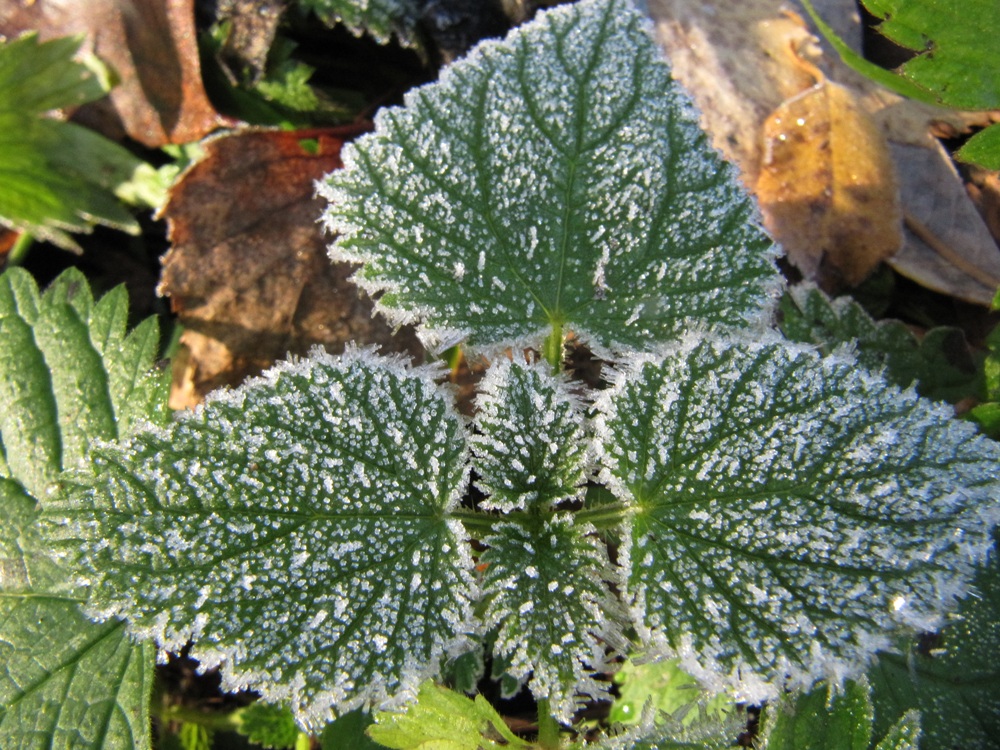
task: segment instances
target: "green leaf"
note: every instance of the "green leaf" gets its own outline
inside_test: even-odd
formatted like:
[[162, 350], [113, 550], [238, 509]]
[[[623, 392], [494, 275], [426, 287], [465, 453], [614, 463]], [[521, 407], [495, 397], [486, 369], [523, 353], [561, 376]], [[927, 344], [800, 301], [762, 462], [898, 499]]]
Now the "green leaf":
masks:
[[180, 725], [179, 740], [182, 750], [212, 750], [213, 735], [214, 733], [211, 729], [194, 723], [184, 723]]
[[290, 710], [283, 706], [271, 704], [261, 701], [257, 701], [237, 711], [238, 731], [251, 742], [269, 750], [274, 749], [281, 750], [295, 746], [300, 733]]
[[96, 99], [106, 92], [88, 67], [71, 59], [81, 43], [79, 38], [58, 39], [41, 43], [32, 33], [0, 46], [0, 223], [77, 252], [79, 248], [68, 232], [89, 232], [96, 223], [137, 234], [140, 225], [120, 201], [142, 202], [151, 195], [146, 184], [154, 170], [124, 148], [79, 125], [42, 116], [46, 110], [74, 106]]
[[438, 370], [407, 368], [400, 360], [376, 358], [370, 351], [352, 350], [336, 359], [317, 350], [308, 360], [282, 364], [235, 391], [222, 393], [168, 429], [144, 429], [119, 447], [107, 444], [94, 453], [93, 472], [50, 511], [53, 534], [66, 536], [94, 583], [92, 607], [96, 614], [126, 616], [134, 632], [175, 650], [194, 639], [193, 655], [207, 668], [222, 663], [225, 686], [252, 686], [272, 702], [288, 702], [300, 723], [311, 729], [326, 725], [331, 705], [341, 711], [407, 695], [424, 677], [437, 673], [441, 656], [456, 652], [476, 629], [471, 613], [472, 565], [462, 525], [450, 515], [467, 486], [465, 429], [452, 404], [433, 378]]
[[876, 731], [883, 731], [906, 710], [920, 709], [925, 747], [996, 748], [1000, 731], [1000, 664], [996, 656], [1000, 651], [1000, 559], [995, 553], [988, 565], [978, 571], [968, 596], [961, 603], [956, 613], [941, 631], [940, 639], [928, 634], [922, 637], [923, 644], [904, 645], [903, 653], [883, 652], [869, 672], [876, 710]]
[[416, 25], [419, 15], [418, 6], [415, 0], [299, 0], [299, 5], [314, 12], [328, 24], [342, 23], [357, 37], [366, 33], [382, 44], [387, 44], [394, 34], [403, 46], [417, 46]]
[[777, 712], [767, 731], [767, 747], [771, 750], [868, 750], [872, 732], [873, 711], [869, 686], [865, 683], [848, 682], [841, 691], [834, 691], [824, 685], [798, 697], [792, 705], [776, 706]]
[[376, 724], [369, 728], [368, 733], [378, 743], [394, 750], [499, 750], [503, 748], [525, 748], [530, 746], [515, 736], [492, 707], [481, 695], [473, 700], [428, 681], [421, 685], [416, 701], [400, 713], [382, 711], [375, 714]]
[[907, 711], [889, 731], [882, 741], [878, 743], [875, 750], [918, 750], [921, 731], [920, 713], [916, 711]]
[[149, 374], [156, 351], [156, 322], [152, 319], [126, 336], [127, 296], [120, 288], [95, 303], [81, 273], [68, 270], [42, 295], [27, 272], [14, 268], [0, 275], [0, 463], [0, 634], [0, 747], [11, 750], [57, 747], [140, 750], [150, 748], [149, 697], [153, 679], [154, 648], [132, 644], [120, 620], [94, 624], [80, 611], [87, 592], [71, 583], [69, 572], [54, 560], [37, 527], [38, 502], [59, 484], [62, 468], [74, 466], [88, 454], [90, 440], [112, 439], [127, 429], [126, 419], [159, 418], [156, 400], [165, 397], [163, 373]]
[[500, 42], [487, 42], [445, 71], [439, 82], [408, 93], [404, 107], [380, 111], [375, 131], [344, 148], [345, 169], [330, 174], [319, 190], [330, 202], [324, 222], [338, 237], [330, 252], [335, 259], [363, 263], [354, 280], [378, 299], [377, 307], [396, 323], [421, 322], [424, 341], [438, 350], [465, 339], [472, 348], [499, 349], [515, 341], [521, 346], [553, 336], [558, 346], [567, 328], [601, 352], [622, 348], [645, 349], [693, 325], [741, 326], [761, 318], [778, 278], [772, 262], [773, 246], [756, 223], [753, 204], [740, 185], [735, 171], [710, 146], [687, 96], [674, 81], [644, 18], [625, 0], [586, 0], [542, 13]]
[[915, 84], [937, 96], [940, 103], [960, 109], [992, 109], [1000, 107], [1000, 67], [996, 55], [996, 41], [1000, 36], [1000, 6], [993, 0], [965, 0], [957, 5], [936, 0], [864, 0], [864, 6], [883, 22], [877, 28], [883, 35], [900, 45], [919, 53], [900, 67], [900, 73]]
[[320, 737], [320, 743], [322, 750], [381, 750], [384, 746], [377, 743], [367, 736], [367, 730], [375, 721], [369, 713], [357, 709], [341, 715], [336, 720], [327, 725]]
[[994, 124], [972, 136], [959, 150], [955, 155], [959, 160], [969, 163], [977, 164], [989, 170], [1000, 170], [1000, 124]]
[[682, 725], [689, 725], [705, 715], [721, 721], [731, 707], [731, 702], [723, 693], [707, 701], [705, 712], [698, 709], [698, 704], [705, 702], [706, 696], [696, 680], [682, 670], [678, 658], [638, 664], [628, 659], [614, 676], [618, 694], [609, 712], [609, 721], [618, 724], [636, 724], [641, 720], [648, 702], [657, 713], [657, 718], [675, 716], [682, 716], [679, 720]]
[[781, 330], [790, 340], [817, 345], [824, 354], [830, 354], [846, 343], [854, 346], [859, 364], [872, 371], [881, 371], [889, 381], [901, 387], [908, 387], [915, 384], [920, 394], [927, 397], [955, 402], [977, 394], [979, 390], [976, 364], [961, 329], [945, 327], [933, 328], [919, 340], [904, 323], [894, 320], [874, 321], [859, 304], [849, 297], [830, 298], [812, 284], [799, 284], [788, 289], [780, 304], [782, 317]]
[[582, 492], [588, 470], [582, 410], [566, 381], [549, 375], [549, 366], [501, 359], [491, 367], [479, 386], [476, 421], [479, 431], [472, 439], [478, 488], [488, 496], [480, 505], [487, 509], [509, 512], [517, 510], [547, 511], [562, 501], [578, 499]]
[[484, 618], [487, 628], [499, 627], [494, 651], [505, 659], [506, 672], [519, 681], [531, 676], [529, 686], [536, 699], [549, 699], [554, 717], [569, 724], [583, 696], [599, 699], [606, 696], [609, 685], [590, 676], [606, 669], [606, 647], [622, 647], [621, 622], [624, 618], [606, 582], [620, 580], [608, 561], [606, 545], [598, 538], [592, 526], [577, 520], [572, 512], [547, 515], [532, 514], [516, 523], [498, 523], [484, 542], [490, 547], [480, 558], [487, 566], [484, 574], [483, 591], [487, 604]]
[[822, 678], [858, 675], [874, 651], [887, 645], [891, 627], [934, 628], [992, 544], [989, 533], [997, 515], [999, 446], [976, 434], [973, 426], [953, 420], [951, 410], [902, 391], [843, 357], [820, 358], [810, 349], [782, 342], [691, 338], [630, 365], [596, 403], [601, 478], [630, 509], [629, 542], [619, 550], [619, 563], [632, 570], [625, 593], [638, 632], [654, 651], [679, 656], [684, 670], [715, 688], [735, 688], [741, 698], [753, 701], [777, 695], [784, 687], [808, 687]]

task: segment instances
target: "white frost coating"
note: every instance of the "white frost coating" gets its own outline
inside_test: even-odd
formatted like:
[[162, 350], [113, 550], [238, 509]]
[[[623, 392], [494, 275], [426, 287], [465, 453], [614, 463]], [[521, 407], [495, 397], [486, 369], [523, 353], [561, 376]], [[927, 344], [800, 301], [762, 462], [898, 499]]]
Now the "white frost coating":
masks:
[[416, 0], [306, 0], [304, 7], [313, 9], [323, 18], [343, 24], [355, 36], [367, 34], [380, 43], [385, 44], [395, 35], [403, 46], [417, 46], [415, 28], [419, 15]]
[[140, 431], [121, 447], [107, 446], [96, 456], [94, 484], [78, 501], [89, 515], [75, 514], [65, 522], [83, 542], [86, 568], [94, 570], [94, 612], [123, 615], [133, 632], [176, 650], [195, 637], [193, 655], [205, 665], [221, 665], [227, 685], [254, 687], [270, 699], [290, 702], [300, 722], [317, 729], [336, 711], [382, 703], [438, 669], [442, 658], [468, 644], [468, 634], [479, 631], [471, 606], [479, 594], [470, 572], [473, 566], [462, 523], [447, 516], [466, 492], [468, 467], [465, 427], [447, 392], [436, 381], [441, 368], [410, 367], [400, 358], [379, 358], [370, 350], [350, 349], [338, 358], [317, 350], [307, 358], [281, 364], [237, 390], [218, 394], [168, 429]]
[[580, 497], [589, 469], [587, 441], [583, 429], [583, 409], [564, 376], [552, 376], [549, 365], [501, 358], [493, 364], [482, 379], [477, 400], [476, 431], [471, 438], [478, 477], [476, 485], [486, 496], [482, 508], [507, 512], [526, 509], [540, 503], [547, 509], [563, 501]]
[[440, 82], [409, 92], [404, 107], [380, 111], [375, 131], [343, 149], [344, 168], [328, 176], [317, 188], [331, 203], [322, 221], [337, 238], [330, 250], [332, 258], [364, 264], [353, 278], [365, 291], [379, 297], [378, 308], [395, 323], [420, 322], [421, 340], [441, 347], [463, 333], [472, 347], [492, 354], [558, 320], [602, 352], [644, 347], [670, 339], [697, 319], [711, 326], [748, 326], [768, 317], [781, 280], [772, 262], [777, 251], [759, 227], [757, 211], [732, 169], [708, 144], [689, 99], [675, 84], [644, 19], [627, 0], [587, 0], [543, 13], [502, 41], [484, 43], [442, 73]]
[[717, 688], [731, 688], [751, 702], [778, 695], [787, 687], [806, 687], [823, 678], [836, 682], [864, 671], [874, 650], [888, 645], [893, 627], [934, 630], [992, 546], [991, 532], [1000, 509], [999, 447], [952, 417], [951, 410], [889, 385], [845, 356], [822, 359], [808, 347], [789, 344], [774, 336], [764, 341], [688, 336], [673, 346], [637, 359], [614, 376], [614, 385], [598, 397], [594, 425], [602, 481], [624, 502], [632, 505], [631, 532], [619, 551], [619, 564], [632, 568], [625, 594], [637, 632], [653, 651], [681, 656], [686, 671]]
[[[484, 621], [486, 629], [499, 628], [495, 650], [510, 660], [507, 672], [521, 682], [531, 674], [529, 687], [536, 698], [548, 698], [555, 716], [567, 724], [584, 699], [606, 696], [608, 685], [589, 676], [606, 667], [605, 648], [625, 648], [621, 631], [622, 611], [607, 585], [621, 583], [621, 573], [609, 563], [605, 546], [595, 537], [592, 525], [578, 522], [572, 513], [559, 513], [539, 522], [535, 528], [513, 523], [498, 524], [485, 542], [490, 546], [481, 559], [489, 563], [484, 576], [484, 598], [488, 603]], [[572, 586], [573, 593], [565, 596], [558, 588], [559, 581]]]

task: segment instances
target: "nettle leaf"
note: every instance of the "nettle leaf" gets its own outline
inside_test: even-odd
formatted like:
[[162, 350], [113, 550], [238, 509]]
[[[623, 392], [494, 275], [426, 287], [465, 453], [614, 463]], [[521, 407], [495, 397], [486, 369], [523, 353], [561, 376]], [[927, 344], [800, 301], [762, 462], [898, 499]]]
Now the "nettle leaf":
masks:
[[56, 530], [63, 524], [94, 584], [91, 607], [96, 616], [124, 615], [134, 632], [175, 650], [194, 640], [193, 654], [207, 668], [224, 662], [226, 686], [251, 686], [272, 701], [288, 701], [298, 720], [313, 728], [324, 725], [332, 705], [342, 711], [412, 692], [423, 677], [436, 672], [441, 657], [466, 643], [465, 634], [475, 630], [469, 601], [476, 596], [463, 526], [450, 516], [467, 483], [465, 429], [450, 400], [434, 380], [437, 370], [414, 368], [355, 349], [336, 359], [317, 350], [309, 359], [280, 365], [237, 390], [222, 393], [168, 429], [148, 428], [119, 446], [106, 445], [95, 451], [92, 473], [50, 514]]
[[473, 347], [491, 349], [547, 337], [561, 345], [563, 328], [570, 329], [598, 350], [645, 347], [674, 336], [697, 320], [703, 324], [739, 326], [760, 318], [777, 280], [772, 245], [756, 222], [756, 212], [732, 168], [710, 147], [687, 95], [675, 84], [643, 17], [625, 0], [586, 0], [544, 12], [500, 42], [486, 42], [444, 72], [439, 82], [408, 93], [404, 107], [381, 110], [374, 131], [343, 150], [345, 169], [332, 173], [318, 189], [330, 202], [324, 222], [339, 237], [331, 249], [333, 259], [363, 263], [354, 280], [378, 299], [377, 307], [396, 323], [421, 322], [424, 342], [440, 349], [464, 339]]
[[382, 44], [387, 44], [394, 34], [403, 46], [413, 46], [417, 45], [416, 26], [419, 14], [416, 0], [300, 0], [300, 6], [312, 10], [328, 24], [342, 23], [356, 36], [366, 33]]
[[531, 746], [513, 734], [493, 707], [481, 695], [471, 699], [429, 681], [421, 685], [416, 700], [402, 712], [378, 712], [375, 716], [376, 723], [368, 729], [368, 734], [381, 745], [396, 750], [498, 750], [502, 748], [526, 748]]
[[925, 633], [920, 639], [920, 646], [907, 644], [902, 653], [882, 652], [869, 672], [876, 711], [876, 730], [883, 730], [904, 711], [920, 709], [927, 748], [950, 747], [974, 748], [994, 746], [1000, 733], [1000, 667], [996, 655], [1000, 650], [1000, 558], [994, 553], [989, 563], [978, 571], [971, 586], [972, 594], [962, 601], [954, 615], [938, 636]]
[[800, 284], [789, 288], [780, 303], [781, 330], [790, 340], [814, 344], [825, 354], [831, 354], [846, 343], [854, 346], [859, 364], [872, 371], [881, 371], [889, 381], [901, 387], [915, 386], [920, 394], [927, 397], [955, 402], [977, 393], [977, 364], [961, 329], [949, 327], [934, 327], [919, 340], [903, 322], [896, 320], [874, 320], [857, 302], [846, 296], [832, 299], [812, 284]]
[[70, 250], [80, 249], [68, 232], [89, 232], [95, 223], [134, 233], [140, 231], [137, 221], [118, 199], [135, 199], [130, 181], [150, 178], [151, 168], [121, 146], [79, 125], [42, 116], [48, 110], [79, 105], [101, 97], [108, 91], [91, 68], [72, 59], [82, 41], [78, 38], [57, 39], [40, 43], [33, 33], [0, 45], [0, 222]]
[[768, 707], [768, 719], [773, 715], [773, 721], [768, 721], [767, 748], [774, 750], [868, 750], [872, 733], [873, 710], [869, 687], [866, 683], [848, 682], [842, 690], [834, 691], [824, 685], [798, 697], [793, 703]]
[[120, 620], [94, 624], [80, 609], [87, 592], [71, 582], [70, 573], [50, 557], [48, 541], [38, 533], [38, 503], [47, 499], [65, 467], [73, 467], [89, 453], [89, 439], [110, 439], [126, 432], [135, 417], [160, 418], [166, 394], [164, 373], [150, 372], [157, 349], [157, 324], [153, 318], [126, 335], [127, 296], [121, 287], [95, 303], [81, 273], [68, 270], [42, 295], [28, 273], [15, 267], [0, 276], [0, 458], [0, 614], [0, 748], [11, 749], [51, 747], [144, 749], [150, 747], [149, 698], [153, 680], [154, 648], [132, 644]]
[[567, 382], [550, 374], [551, 367], [544, 364], [533, 365], [501, 359], [489, 369], [478, 388], [476, 424], [480, 431], [472, 437], [478, 488], [487, 495], [480, 507], [508, 512], [529, 509], [536, 511], [547, 510], [561, 502], [579, 497], [588, 472], [587, 443], [583, 428], [583, 412]]
[[859, 674], [874, 651], [888, 644], [887, 629], [899, 624], [930, 630], [941, 622], [940, 612], [962, 593], [975, 565], [991, 546], [989, 531], [996, 519], [1000, 486], [995, 473], [1000, 447], [953, 418], [950, 410], [890, 385], [846, 358], [820, 359], [813, 351], [780, 340], [757, 342], [690, 337], [678, 345], [634, 362], [599, 399], [595, 426], [600, 446], [603, 481], [632, 509], [627, 543], [618, 553], [622, 565], [632, 568], [626, 591], [637, 630], [654, 651], [680, 656], [685, 670], [716, 688], [734, 687], [740, 697], [752, 701], [776, 695], [785, 686], [809, 686], [818, 680]]
[[536, 698], [550, 701], [552, 715], [569, 724], [582, 696], [605, 698], [609, 685], [591, 677], [606, 667], [606, 647], [622, 647], [621, 622], [624, 617], [606, 582], [618, 582], [621, 576], [609, 563], [606, 546], [591, 525], [576, 520], [574, 514], [567, 512], [548, 515], [531, 514], [517, 522], [498, 523], [484, 541], [489, 546], [480, 559], [486, 567], [483, 584], [486, 607], [484, 618], [487, 628], [499, 627], [493, 651], [505, 658], [506, 672], [519, 681], [531, 676], [529, 687]]

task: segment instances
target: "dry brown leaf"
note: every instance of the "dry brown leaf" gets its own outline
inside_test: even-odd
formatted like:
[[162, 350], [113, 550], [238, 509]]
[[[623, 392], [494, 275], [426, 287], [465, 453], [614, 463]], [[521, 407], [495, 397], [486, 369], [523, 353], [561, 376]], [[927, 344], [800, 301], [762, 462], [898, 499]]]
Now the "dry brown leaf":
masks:
[[371, 306], [347, 280], [353, 269], [343, 264], [331, 264], [317, 219], [323, 207], [314, 194], [314, 181], [339, 166], [342, 141], [360, 133], [355, 126], [310, 131], [251, 131], [214, 138], [205, 143], [206, 156], [180, 178], [164, 210], [173, 247], [165, 257], [160, 291], [171, 298], [171, 304], [185, 327], [186, 359], [179, 362], [172, 405], [189, 405], [216, 387], [236, 384], [290, 353], [303, 353], [318, 343], [335, 352], [350, 340], [379, 344], [416, 354], [420, 348], [412, 334], [394, 335], [380, 319], [372, 319]]
[[857, 286], [884, 260], [894, 254], [902, 244], [901, 216], [892, 161], [884, 137], [847, 88], [828, 81], [817, 71], [817, 84], [781, 104], [763, 124], [764, 152], [755, 189], [768, 231], [784, 247], [791, 262], [809, 278], [814, 279], [829, 293], [841, 291], [844, 285]]
[[[810, 46], [818, 41], [786, 9], [799, 7], [789, 0], [717, 0], [709, 4], [688, 0], [648, 0], [659, 38], [672, 64], [674, 75], [692, 94], [715, 146], [739, 167], [748, 186], [756, 186], [764, 154], [764, 124], [778, 105], [814, 82], [802, 83], [803, 72], [788, 50], [795, 50], [819, 66], [829, 80], [848, 87], [872, 116], [891, 145], [898, 143], [920, 146], [927, 152], [918, 162], [918, 173], [927, 167], [922, 162], [938, 158], [932, 132], [967, 133], [969, 125], [989, 121], [990, 113], [963, 113], [904, 100], [846, 67], [825, 45]], [[993, 261], [997, 254], [996, 243], [985, 234], [978, 215], [968, 213], [969, 199], [955, 203], [952, 180], [923, 181], [908, 186], [914, 170], [898, 158], [915, 158], [913, 153], [892, 148], [903, 215], [921, 218], [942, 247], [949, 246], [951, 258], [962, 257], [966, 271], [946, 261], [911, 262], [918, 243], [909, 233], [902, 249], [892, 262], [894, 267], [924, 285], [950, 295], [987, 305], [984, 281], [994, 278]], [[860, 29], [855, 0], [813, 0], [818, 10], [844, 40], [860, 42]], [[964, 228], [948, 220], [947, 210], [959, 210]], [[809, 248], [796, 249], [786, 241], [786, 250], [792, 255], [807, 253]]]
[[128, 136], [149, 147], [186, 143], [200, 139], [225, 123], [208, 99], [202, 83], [194, 20], [194, 0], [64, 0], [60, 2], [45, 0], [4, 0], [0, 5], [0, 34], [12, 37], [28, 30], [37, 30], [43, 39], [83, 33], [91, 51], [114, 69], [119, 82], [110, 95], [110, 101]]

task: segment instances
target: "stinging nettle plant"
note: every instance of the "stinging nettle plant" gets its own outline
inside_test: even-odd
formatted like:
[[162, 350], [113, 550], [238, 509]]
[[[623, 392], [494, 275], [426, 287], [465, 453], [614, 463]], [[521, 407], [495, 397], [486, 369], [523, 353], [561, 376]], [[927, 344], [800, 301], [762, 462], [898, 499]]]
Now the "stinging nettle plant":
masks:
[[[123, 618], [133, 636], [172, 650], [187, 645], [206, 668], [222, 664], [226, 686], [258, 689], [267, 700], [289, 703], [302, 725], [316, 729], [344, 710], [402, 704], [455, 659], [489, 642], [510, 677], [527, 683], [543, 712], [566, 724], [584, 699], [605, 696], [609, 684], [594, 677], [619, 653], [672, 656], [705, 685], [749, 701], [858, 676], [898, 629], [934, 630], [988, 554], [998, 513], [998, 448], [949, 411], [860, 368], [848, 350], [825, 358], [769, 328], [780, 283], [772, 247], [733, 171], [709, 146], [686, 95], [675, 85], [643, 18], [626, 0], [585, 0], [546, 12], [502, 41], [486, 43], [377, 119], [375, 131], [344, 150], [345, 167], [323, 181], [334, 260], [361, 263], [354, 279], [395, 323], [415, 323], [433, 351], [457, 344], [491, 359], [471, 420], [459, 415], [440, 366], [415, 366], [359, 348], [287, 362], [166, 426], [149, 425], [91, 448], [89, 462], [43, 503], [44, 530], [76, 567], [94, 619]], [[609, 362], [605, 389], [590, 390], [564, 372], [564, 347], [569, 335]], [[539, 362], [502, 353], [539, 350]]]

